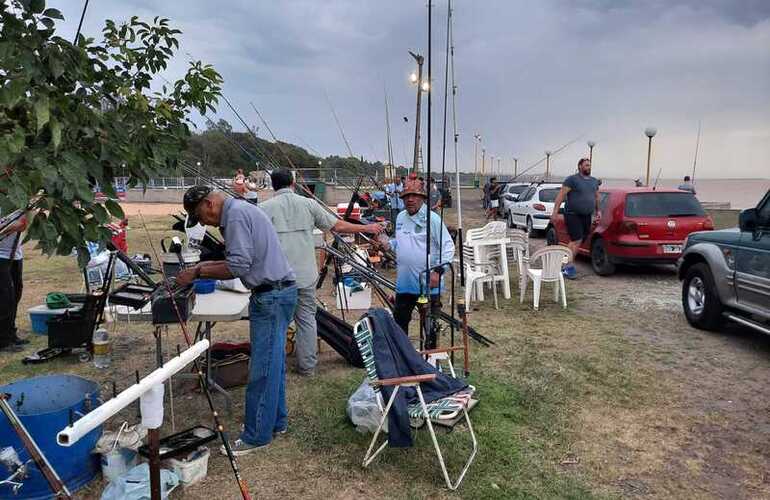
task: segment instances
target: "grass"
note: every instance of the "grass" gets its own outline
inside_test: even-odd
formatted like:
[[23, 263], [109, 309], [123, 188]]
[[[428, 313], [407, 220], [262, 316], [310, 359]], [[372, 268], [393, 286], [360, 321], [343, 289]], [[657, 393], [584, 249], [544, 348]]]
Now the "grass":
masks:
[[[244, 457], [240, 467], [260, 496], [321, 497], [337, 498], [363, 495], [393, 498], [561, 498], [578, 499], [607, 498], [617, 494], [595, 483], [593, 469], [580, 465], [562, 465], [563, 460], [574, 453], [575, 443], [581, 439], [579, 414], [587, 408], [600, 408], [612, 414], [613, 409], [635, 408], [651, 400], [651, 374], [635, 365], [632, 344], [619, 333], [621, 325], [606, 317], [600, 321], [580, 315], [573, 306], [587, 297], [569, 284], [570, 309], [564, 310], [549, 301], [546, 289], [543, 308], [537, 313], [528, 305], [501, 299], [501, 310], [496, 312], [488, 301], [473, 312], [470, 321], [478, 331], [498, 343], [490, 349], [473, 345], [470, 383], [477, 386], [481, 402], [472, 415], [481, 450], [460, 491], [452, 493], [445, 489], [427, 432], [418, 432], [415, 447], [409, 450], [388, 450], [366, 471], [359, 467], [371, 435], [360, 435], [348, 421], [344, 408], [348, 397], [363, 380], [363, 372], [343, 366], [333, 354], [322, 356], [322, 372], [313, 382], [290, 375], [287, 392], [291, 414], [291, 433], [265, 455]], [[111, 371], [104, 373], [71, 357], [36, 366], [22, 366], [17, 355], [0, 354], [0, 380], [9, 381], [45, 373], [75, 373], [107, 384], [109, 378], [120, 380], [119, 387], [127, 385], [135, 368], [147, 372], [154, 362], [149, 324], [123, 328], [115, 343], [116, 354]], [[41, 302], [50, 290], [77, 291], [82, 281], [73, 258], [59, 257], [49, 259], [27, 249], [25, 294], [20, 316], [20, 327], [28, 329], [25, 308]], [[185, 498], [233, 497], [235, 493], [225, 460], [212, 457], [209, 479], [185, 492]], [[451, 433], [440, 433], [451, 475], [460, 468], [470, 447], [463, 426]], [[178, 386], [177, 426], [209, 422], [200, 395], [192, 393], [185, 397]], [[131, 253], [149, 251], [145, 232], [136, 217], [128, 236]], [[147, 217], [147, 226], [155, 242], [169, 230], [166, 217]], [[244, 324], [217, 326], [220, 341], [244, 337]], [[236, 391], [237, 409], [226, 419], [229, 429], [240, 425], [240, 391]], [[81, 499], [98, 496], [99, 482], [81, 493]], [[44, 348], [44, 337], [32, 336], [34, 348]]]

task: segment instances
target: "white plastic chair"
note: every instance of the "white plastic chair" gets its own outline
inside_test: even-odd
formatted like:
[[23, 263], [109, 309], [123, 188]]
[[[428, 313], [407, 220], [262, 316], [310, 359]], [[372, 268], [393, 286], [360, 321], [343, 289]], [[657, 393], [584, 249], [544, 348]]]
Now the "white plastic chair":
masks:
[[[508, 229], [507, 236], [509, 242], [506, 246], [509, 267], [515, 262], [518, 263], [518, 256], [517, 247], [521, 247], [524, 251], [524, 256], [529, 258], [529, 237], [526, 232], [516, 229]], [[521, 266], [519, 263], [519, 271], [521, 271]]]
[[463, 255], [465, 270], [465, 302], [467, 307], [470, 308], [472, 297], [475, 295], [478, 301], [483, 301], [483, 288], [484, 283], [491, 283], [494, 297], [495, 309], [498, 309], [498, 301], [495, 275], [499, 274], [497, 262], [492, 260], [486, 261], [481, 261], [475, 258], [473, 248], [468, 246], [463, 246]]
[[[566, 288], [562, 271], [562, 264], [569, 261], [572, 256], [571, 251], [566, 246], [558, 245], [544, 247], [536, 251], [528, 258], [524, 256], [523, 251], [519, 249], [519, 259], [522, 272], [520, 276], [520, 303], [523, 303], [524, 297], [529, 279], [533, 281], [533, 295], [534, 309], [538, 311], [541, 287], [542, 283], [554, 283], [554, 299], [558, 304], [560, 292], [562, 307], [567, 308], [566, 293]], [[539, 260], [541, 264], [541, 268], [533, 268], [531, 264], [536, 264]]]

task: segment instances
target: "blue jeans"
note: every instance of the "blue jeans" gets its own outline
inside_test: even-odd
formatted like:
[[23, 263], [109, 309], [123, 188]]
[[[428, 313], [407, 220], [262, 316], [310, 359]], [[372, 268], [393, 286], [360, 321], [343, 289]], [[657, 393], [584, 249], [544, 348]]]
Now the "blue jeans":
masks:
[[246, 398], [244, 422], [244, 429], [240, 439], [249, 444], [261, 446], [272, 442], [273, 433], [287, 429], [287, 413], [285, 397], [285, 354], [286, 332], [289, 323], [293, 317], [297, 300], [297, 287], [292, 287], [251, 295], [249, 308], [251, 353], [248, 384], [246, 390]]

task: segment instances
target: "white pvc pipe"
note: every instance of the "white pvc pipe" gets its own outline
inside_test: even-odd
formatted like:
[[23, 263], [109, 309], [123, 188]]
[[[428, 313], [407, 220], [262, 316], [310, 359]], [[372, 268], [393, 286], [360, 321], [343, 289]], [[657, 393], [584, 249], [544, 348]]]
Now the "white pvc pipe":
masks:
[[60, 446], [69, 447], [87, 434], [133, 402], [155, 386], [162, 383], [192, 362], [208, 349], [209, 343], [208, 339], [203, 339], [192, 346], [178, 356], [173, 358], [141, 380], [123, 391], [115, 397], [107, 401], [99, 407], [64, 429], [57, 434], [57, 441]]

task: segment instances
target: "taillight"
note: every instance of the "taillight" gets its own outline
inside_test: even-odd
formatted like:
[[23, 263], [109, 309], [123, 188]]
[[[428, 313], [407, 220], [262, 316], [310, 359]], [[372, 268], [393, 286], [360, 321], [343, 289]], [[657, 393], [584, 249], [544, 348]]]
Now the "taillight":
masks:
[[532, 205], [534, 209], [540, 211], [546, 211], [546, 206], [540, 203], [536, 203]]
[[637, 232], [638, 228], [637, 224], [635, 222], [631, 221], [624, 221], [620, 226], [620, 231], [621, 233], [632, 234]]
[[714, 225], [713, 220], [709, 215], [705, 220], [703, 224], [703, 229], [706, 230], [712, 230], [714, 229]]

